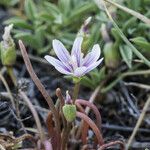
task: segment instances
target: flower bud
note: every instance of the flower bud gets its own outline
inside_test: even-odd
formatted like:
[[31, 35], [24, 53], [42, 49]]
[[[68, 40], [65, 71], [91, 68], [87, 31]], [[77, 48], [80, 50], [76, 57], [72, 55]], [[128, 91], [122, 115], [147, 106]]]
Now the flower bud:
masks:
[[114, 48], [114, 44], [111, 42], [109, 42], [104, 45], [103, 53], [104, 51], [105, 64], [108, 68], [113, 69], [117, 68], [118, 64], [119, 66], [120, 58], [119, 53], [117, 49]]
[[68, 122], [71, 122], [75, 120], [76, 116], [76, 106], [72, 104], [65, 104], [62, 109], [63, 111], [64, 116]]
[[91, 16], [87, 18], [82, 25], [77, 35], [78, 36], [79, 36], [83, 37], [84, 41], [83, 39], [82, 47], [83, 53], [86, 53], [85, 49], [86, 50], [87, 50], [90, 44], [91, 38], [90, 40], [89, 31], [89, 24], [91, 23], [92, 17]]
[[65, 103], [68, 104], [72, 104], [72, 100], [70, 94], [69, 96], [69, 91], [66, 91], [66, 96]]
[[12, 23], [11, 25], [5, 27], [5, 29], [4, 33], [2, 37], [3, 41], [2, 40], [0, 44], [1, 58], [2, 64], [6, 66], [13, 66], [11, 65], [15, 64], [16, 60], [16, 53], [15, 44], [10, 34], [11, 31], [13, 27]]
[[70, 96], [68, 91], [66, 91], [66, 95], [65, 104], [62, 108], [64, 116], [68, 122], [72, 122], [76, 117], [76, 107], [73, 103], [71, 97], [72, 96]]
[[79, 31], [78, 36], [82, 36], [83, 38], [87, 36], [88, 34], [88, 26], [92, 19], [92, 17], [88, 17], [84, 22]]

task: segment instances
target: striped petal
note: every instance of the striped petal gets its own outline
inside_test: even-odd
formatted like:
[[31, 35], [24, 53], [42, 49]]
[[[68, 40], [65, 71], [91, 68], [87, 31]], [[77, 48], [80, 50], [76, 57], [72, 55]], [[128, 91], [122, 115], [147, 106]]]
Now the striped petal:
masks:
[[55, 65], [55, 69], [59, 71], [61, 73], [67, 75], [73, 75], [73, 73], [66, 71], [64, 68], [60, 67], [56, 67]]
[[97, 44], [95, 45], [94, 45], [91, 52], [87, 54], [85, 58], [83, 60], [82, 65], [87, 67], [98, 60], [100, 56], [101, 52], [100, 48], [98, 44]]
[[60, 60], [65, 63], [68, 63], [68, 60], [70, 60], [70, 55], [66, 48], [64, 46], [60, 41], [55, 39], [54, 41], [53, 39], [53, 43], [51, 44], [53, 44], [53, 48], [56, 54], [59, 59]]
[[79, 67], [81, 63], [81, 46], [83, 39], [82, 37], [77, 37], [74, 42], [71, 53], [71, 56], [75, 55], [74, 56], [76, 57], [78, 66]]
[[89, 66], [88, 65], [87, 69], [85, 73], [88, 73], [89, 72], [98, 66], [103, 60], [103, 59], [102, 57], [99, 61], [95, 62]]
[[44, 58], [52, 65], [60, 72], [64, 74], [72, 75], [70, 74], [72, 74], [69, 68], [68, 68], [61, 62], [57, 59], [56, 59], [53, 57], [48, 55], [47, 54]]

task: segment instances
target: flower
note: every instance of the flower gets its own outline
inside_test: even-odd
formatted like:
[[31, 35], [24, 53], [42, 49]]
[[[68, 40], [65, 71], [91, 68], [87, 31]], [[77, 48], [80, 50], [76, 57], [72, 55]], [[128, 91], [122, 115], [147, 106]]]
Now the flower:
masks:
[[82, 37], [78, 37], [75, 39], [70, 55], [69, 53], [62, 43], [58, 40], [54, 39], [52, 44], [53, 46], [53, 48], [58, 58], [58, 59], [48, 55], [45, 56], [45, 59], [52, 65], [60, 72], [63, 74], [70, 75], [76, 77], [81, 77], [95, 68], [102, 62], [103, 58], [101, 59], [99, 59], [101, 52], [100, 48], [98, 44], [95, 44], [90, 52], [84, 57], [83, 58], [84, 54], [81, 51], [81, 46], [83, 39]]

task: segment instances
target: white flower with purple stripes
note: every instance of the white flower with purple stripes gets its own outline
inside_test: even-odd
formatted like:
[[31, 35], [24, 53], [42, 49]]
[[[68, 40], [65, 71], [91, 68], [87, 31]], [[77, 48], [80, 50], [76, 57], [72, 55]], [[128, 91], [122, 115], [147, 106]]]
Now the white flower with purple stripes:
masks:
[[54, 39], [52, 44], [53, 46], [53, 48], [58, 58], [58, 59], [48, 55], [45, 56], [45, 59], [52, 65], [60, 72], [63, 74], [70, 75], [76, 77], [81, 77], [95, 68], [102, 62], [103, 58], [99, 59], [100, 57], [101, 52], [100, 48], [98, 44], [95, 44], [90, 52], [84, 57], [83, 58], [84, 54], [81, 51], [81, 46], [83, 39], [82, 37], [78, 37], [75, 39], [70, 55], [69, 53], [62, 43], [58, 40]]

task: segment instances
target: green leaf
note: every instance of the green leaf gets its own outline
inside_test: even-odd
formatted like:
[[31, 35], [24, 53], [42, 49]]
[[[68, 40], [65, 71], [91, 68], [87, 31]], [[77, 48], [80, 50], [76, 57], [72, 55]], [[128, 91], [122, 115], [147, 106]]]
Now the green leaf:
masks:
[[145, 50], [150, 52], [150, 44], [145, 38], [141, 37], [137, 37], [130, 40], [138, 46]]
[[24, 20], [20, 18], [15, 17], [11, 18], [5, 21], [4, 24], [14, 24], [15, 27], [26, 29], [32, 30], [34, 28], [32, 26], [28, 24], [25, 20]]
[[105, 73], [106, 69], [107, 68], [103, 67], [99, 70], [99, 75], [98, 73], [99, 77], [99, 82], [103, 80], [105, 78], [106, 74]]
[[92, 81], [95, 87], [99, 81], [99, 73], [97, 69], [94, 69], [90, 74], [91, 78], [91, 83]]
[[68, 15], [66, 14], [70, 13], [71, 9], [70, 11], [71, 7], [71, 1], [69, 0], [59, 0], [58, 4], [59, 8], [64, 15]]
[[25, 12], [28, 18], [32, 20], [33, 19], [35, 19], [37, 12], [37, 10], [34, 2], [32, 1], [34, 0], [25, 0], [25, 9], [24, 7], [25, 11]]
[[85, 76], [84, 76], [80, 82], [82, 82], [80, 83], [86, 87], [92, 88], [93, 90], [94, 86], [92, 81], [89, 77]]
[[131, 49], [128, 45], [121, 45], [120, 48], [120, 52], [123, 59], [125, 61], [129, 68], [133, 67], [132, 66], [132, 57], [133, 53]]
[[95, 89], [105, 77], [105, 67], [101, 68], [100, 70], [96, 69], [94, 69], [91, 73], [90, 71], [89, 76], [86, 76], [82, 77], [81, 84], [85, 86], [86, 87], [90, 88], [91, 89]]
[[[46, 31], [46, 26], [43, 25], [43, 26], [38, 27], [35, 32], [35, 37], [36, 37], [36, 39], [37, 39], [38, 43], [44, 43], [44, 35], [45, 35], [45, 31]], [[41, 44], [40, 45], [41, 45]], [[42, 44], [43, 45], [43, 44]], [[42, 46], [41, 47], [42, 47]]]
[[45, 19], [46, 22], [51, 23], [52, 23], [52, 21], [57, 24], [62, 24], [62, 15], [58, 7], [55, 5], [49, 2], [44, 2], [43, 5], [43, 11], [40, 16], [44, 19]]
[[94, 9], [96, 9], [95, 4], [91, 2], [90, 3], [88, 2], [86, 3], [84, 3], [78, 7], [72, 10], [71, 14], [70, 15], [69, 20], [76, 20], [77, 18], [81, 18], [81, 15], [82, 17], [84, 13], [85, 14]]
[[10, 0], [1, 0], [0, 3], [0, 5], [9, 6], [10, 2]]
[[56, 17], [59, 13], [60, 15], [60, 11], [59, 8], [55, 5], [49, 2], [44, 2], [44, 9], [46, 12], [46, 14], [48, 10], [48, 14], [52, 14], [51, 15]]
[[53, 23], [52, 22], [55, 18], [53, 15], [46, 12], [42, 12], [42, 14], [41, 12], [39, 16], [40, 20], [45, 21], [49, 23]]
[[141, 0], [130, 0], [132, 1], [128, 1], [128, 3], [129, 7], [135, 10], [138, 10], [141, 5], [142, 1], [141, 3]]
[[30, 46], [37, 50], [39, 48], [39, 44], [35, 39], [35, 38], [31, 33], [25, 32], [20, 32], [18, 33], [14, 36], [15, 38], [23, 40], [25, 43], [25, 44]]
[[37, 53], [40, 54], [42, 54], [48, 52], [48, 51], [51, 47], [51, 45], [50, 45], [37, 49]]

